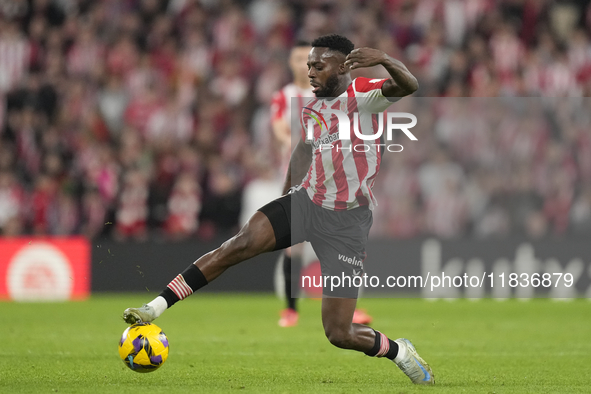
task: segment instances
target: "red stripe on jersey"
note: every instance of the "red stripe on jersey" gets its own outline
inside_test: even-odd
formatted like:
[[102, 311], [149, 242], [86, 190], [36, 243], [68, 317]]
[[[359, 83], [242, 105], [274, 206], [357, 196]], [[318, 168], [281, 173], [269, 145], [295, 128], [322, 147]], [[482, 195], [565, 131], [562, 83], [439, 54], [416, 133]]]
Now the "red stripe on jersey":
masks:
[[[368, 173], [368, 165], [365, 152], [362, 149], [359, 153], [353, 149], [353, 156], [359, 181], [359, 187], [355, 195], [360, 205], [369, 205], [368, 199], [364, 196], [361, 188], [364, 180]], [[348, 87], [347, 92], [348, 96], [353, 99], [349, 99], [349, 113], [358, 112], [358, 106], [355, 97], [355, 92], [353, 88], [353, 83]], [[366, 141], [359, 139], [352, 129], [351, 136], [351, 142], [353, 147], [364, 143]]]
[[302, 181], [302, 186], [306, 189], [310, 186], [310, 182], [312, 169], [312, 166], [310, 166], [306, 175], [304, 178], [303, 183]]
[[[373, 175], [367, 179], [367, 183], [369, 188], [370, 199], [374, 199], [372, 189], [374, 185], [376, 178], [380, 168], [382, 156], [381, 150], [378, 150], [378, 147], [376, 147], [376, 165], [375, 170]], [[377, 115], [373, 117], [372, 126], [373, 124], [373, 130], [377, 130], [378, 126]], [[374, 142], [376, 145], [380, 143], [380, 139], [378, 137]], [[385, 149], [385, 147], [380, 147], [381, 149]], [[383, 123], [385, 125], [385, 119]]]
[[[307, 173], [302, 183], [302, 186], [307, 189], [310, 185], [310, 181], [312, 177], [312, 171], [314, 167], [314, 157], [313, 162], [309, 168]], [[317, 123], [313, 123], [314, 130], [313, 132], [314, 138], [318, 138], [321, 134], [321, 130]], [[304, 142], [306, 142], [307, 136], [307, 132], [306, 125], [301, 124], [301, 137]], [[312, 108], [318, 101], [318, 99], [315, 99], [306, 105], [308, 108]], [[300, 110], [303, 112], [303, 108]], [[312, 154], [314, 155], [314, 151]]]
[[[301, 133], [301, 137], [304, 142], [306, 141], [307, 135], [307, 125], [301, 123], [303, 116], [300, 117]], [[309, 103], [307, 103], [306, 107], [311, 108], [318, 102], [318, 99], [314, 99]], [[304, 111], [303, 106], [304, 108], [303, 101], [302, 99], [302, 105], [300, 109], [300, 113], [301, 115]], [[314, 129], [314, 136], [316, 136], [316, 125], [315, 124]], [[320, 129], [319, 131], [318, 129], [318, 133], [321, 133]]]
[[[347, 203], [349, 192], [349, 188], [346, 174], [343, 165], [343, 158], [342, 143], [340, 139], [333, 144], [335, 148], [332, 148], [332, 159], [334, 170], [333, 178], [337, 189], [334, 210], [347, 210]], [[335, 109], [339, 109], [341, 102], [338, 101], [330, 108]], [[331, 129], [335, 129], [338, 134], [338, 127], [333, 127], [331, 122]], [[335, 121], [335, 125], [339, 122], [333, 114]], [[350, 125], [352, 128], [352, 119]]]
[[315, 155], [315, 164], [317, 173], [316, 178], [317, 181], [315, 186], [316, 188], [316, 192], [312, 200], [316, 205], [322, 206], [322, 202], [325, 200], [326, 188], [324, 184], [325, 178], [325, 173], [322, 162], [322, 158], [321, 154]]
[[[333, 165], [335, 170], [333, 176], [337, 190], [336, 196], [334, 204], [334, 210], [346, 210], [349, 191], [348, 181], [343, 167], [343, 160], [342, 145], [341, 140], [337, 140], [334, 144], [334, 148], [335, 150], [332, 156]], [[337, 147], [340, 149], [336, 152]]]
[[285, 94], [283, 90], [280, 90], [273, 95], [271, 102], [270, 110], [271, 114], [271, 121], [275, 121], [279, 120], [283, 118], [287, 106]]
[[[325, 172], [322, 160], [322, 152], [319, 147], [314, 153], [315, 157], [314, 158], [316, 173], [316, 186], [315, 184], [316, 192], [312, 200], [315, 203], [320, 206], [322, 206], [322, 202], [325, 200], [326, 196], [325, 176]], [[320, 138], [321, 134], [321, 126], [315, 125], [314, 130], [314, 139]], [[321, 109], [325, 109], [327, 107], [325, 102], [323, 102], [321, 108]]]
[[355, 91], [363, 93], [368, 92], [377, 89], [381, 89], [383, 84], [388, 80], [386, 79], [372, 79], [363, 77], [359, 77], [355, 79]]

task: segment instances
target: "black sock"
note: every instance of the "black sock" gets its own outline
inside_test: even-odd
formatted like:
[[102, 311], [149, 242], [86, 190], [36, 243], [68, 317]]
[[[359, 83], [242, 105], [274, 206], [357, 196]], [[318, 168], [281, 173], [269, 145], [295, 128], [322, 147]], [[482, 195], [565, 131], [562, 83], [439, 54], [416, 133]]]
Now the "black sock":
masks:
[[[297, 281], [299, 277], [300, 268], [301, 262], [301, 258], [298, 256], [293, 256], [293, 258], [284, 253], [283, 260], [283, 268], [285, 287], [285, 294], [287, 303], [287, 307], [291, 309], [296, 310], [296, 297], [292, 297], [298, 294], [292, 294], [292, 289], [295, 289], [295, 292], [297, 292], [298, 285]], [[296, 272], [299, 274], [294, 277], [291, 272]]]
[[192, 263], [187, 269], [180, 274], [172, 281], [167, 286], [160, 295], [166, 300], [169, 308], [177, 302], [187, 297], [196, 291], [208, 284], [208, 282], [199, 268]]
[[391, 360], [394, 360], [398, 354], [399, 350], [399, 345], [394, 341], [388, 338], [389, 344], [389, 349], [385, 356], [383, 356]]
[[[388, 338], [383, 334], [378, 331], [374, 330], [375, 334], [375, 340], [373, 348], [366, 352], [365, 354], [372, 357], [385, 357], [391, 360], [394, 360], [398, 353], [399, 347], [397, 343]], [[386, 341], [385, 346], [382, 346], [382, 341]]]

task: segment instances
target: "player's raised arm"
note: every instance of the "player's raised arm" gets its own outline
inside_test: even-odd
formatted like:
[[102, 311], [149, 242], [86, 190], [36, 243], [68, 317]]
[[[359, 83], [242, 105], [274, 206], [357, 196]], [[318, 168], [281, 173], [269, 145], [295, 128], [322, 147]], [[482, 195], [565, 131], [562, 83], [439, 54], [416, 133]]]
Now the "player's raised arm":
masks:
[[[301, 139], [293, 151], [291, 157], [290, 162], [285, 181], [282, 194], [286, 194], [292, 186], [295, 186], [302, 180], [309, 168], [312, 160], [312, 149], [311, 145], [307, 144]], [[292, 184], [292, 179], [298, 183]]]
[[376, 49], [364, 47], [353, 50], [346, 58], [345, 65], [350, 67], [351, 70], [364, 67], [372, 67], [378, 65], [382, 65], [388, 72], [392, 78], [386, 81], [382, 86], [382, 92], [385, 97], [403, 97], [414, 93], [418, 88], [418, 81], [409, 71], [403, 63], [398, 60], [391, 57], [382, 51]]

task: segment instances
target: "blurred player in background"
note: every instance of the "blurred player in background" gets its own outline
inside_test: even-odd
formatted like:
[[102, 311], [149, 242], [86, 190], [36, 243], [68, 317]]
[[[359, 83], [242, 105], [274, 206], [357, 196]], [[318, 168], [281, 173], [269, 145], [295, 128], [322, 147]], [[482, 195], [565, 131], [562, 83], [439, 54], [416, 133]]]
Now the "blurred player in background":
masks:
[[[285, 195], [260, 208], [237, 234], [212, 252], [205, 254], [169, 283], [160, 295], [143, 307], [126, 309], [122, 316], [127, 323], [150, 322], [157, 318], [168, 308], [206, 285], [232, 266], [263, 253], [282, 249], [310, 240], [321, 263], [323, 277], [346, 276], [350, 278], [361, 275], [363, 267], [340, 260], [341, 253], [346, 253], [359, 261], [364, 261], [366, 243], [373, 220], [371, 209], [377, 204], [371, 190], [381, 159], [377, 143], [368, 151], [347, 150], [352, 140], [332, 140], [338, 133], [339, 123], [329, 119], [331, 126], [314, 125], [313, 139], [308, 139], [304, 132], [292, 154], [284, 188]], [[411, 94], [418, 89], [418, 81], [401, 62], [376, 49], [368, 48], [354, 49], [354, 45], [346, 37], [330, 34], [314, 40], [308, 59], [308, 76], [316, 98], [306, 106], [316, 111], [328, 108], [344, 108], [353, 120], [353, 112], [359, 112], [361, 134], [373, 135], [378, 123], [374, 116], [364, 116], [382, 112], [401, 97]], [[323, 286], [322, 321], [326, 337], [336, 347], [358, 351], [372, 357], [384, 357], [392, 361], [416, 384], [433, 385], [435, 381], [431, 368], [418, 354], [410, 341], [404, 338], [393, 340], [370, 327], [352, 322], [359, 290], [356, 286], [334, 288]], [[390, 75], [389, 79], [351, 78], [350, 69], [382, 65]], [[328, 138], [343, 149], [320, 149]]]
[[[313, 97], [312, 89], [308, 76], [308, 69], [307, 65], [308, 55], [312, 47], [308, 41], [298, 41], [291, 50], [289, 61], [289, 66], [293, 77], [293, 81], [274, 94], [271, 103], [271, 120], [273, 133], [278, 143], [281, 163], [279, 177], [284, 178], [288, 168], [292, 149], [291, 130], [292, 102], [296, 99], [298, 111]], [[282, 327], [289, 327], [297, 325], [299, 317], [296, 299], [292, 290], [292, 284], [295, 286], [299, 278], [292, 278], [292, 273], [300, 273], [302, 262], [302, 250], [304, 245], [295, 245], [292, 247], [286, 248], [282, 256], [282, 267], [284, 283], [284, 292], [286, 299], [286, 308], [281, 311], [281, 316], [278, 324]], [[353, 318], [353, 323], [364, 324], [369, 324], [372, 319], [364, 310], [356, 309]]]

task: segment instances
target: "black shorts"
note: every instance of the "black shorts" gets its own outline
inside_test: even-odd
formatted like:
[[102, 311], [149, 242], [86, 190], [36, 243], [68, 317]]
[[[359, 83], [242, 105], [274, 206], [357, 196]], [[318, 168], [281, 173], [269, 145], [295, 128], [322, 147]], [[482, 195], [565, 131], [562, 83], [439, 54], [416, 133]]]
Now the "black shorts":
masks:
[[[310, 200], [305, 189], [301, 188], [292, 193], [281, 197], [258, 209], [269, 218], [275, 234], [276, 242], [275, 250], [283, 249], [305, 241], [309, 241], [320, 261], [323, 278], [329, 278], [323, 289], [323, 295], [328, 296], [350, 298], [357, 298], [359, 288], [353, 283], [360, 283], [352, 278], [363, 275], [363, 262], [366, 256], [366, 247], [369, 231], [373, 222], [371, 210], [366, 206], [344, 211], [334, 211], [320, 207]], [[341, 279], [339, 286], [334, 286], [337, 281], [332, 277], [337, 277]]]

